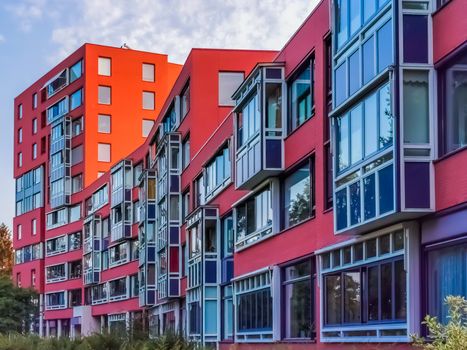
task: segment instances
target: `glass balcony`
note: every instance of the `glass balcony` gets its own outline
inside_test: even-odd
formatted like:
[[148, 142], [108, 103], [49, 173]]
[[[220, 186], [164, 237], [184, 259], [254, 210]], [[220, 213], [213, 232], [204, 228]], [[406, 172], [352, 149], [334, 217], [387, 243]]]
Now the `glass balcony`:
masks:
[[278, 175], [284, 168], [284, 147], [283, 140], [285, 135], [284, 118], [286, 114], [286, 84], [284, 78], [284, 67], [276, 64], [264, 64], [257, 67], [244, 82], [235, 93], [233, 97], [236, 101], [234, 131], [236, 141], [235, 162], [236, 175], [235, 184], [237, 189], [251, 189], [268, 177]]
[[100, 216], [96, 215], [92, 215], [85, 219], [83, 226], [84, 235], [83, 240], [83, 279], [84, 285], [88, 285], [98, 283], [100, 280], [101, 264], [102, 232], [102, 226], [103, 224]]
[[70, 204], [71, 190], [71, 121], [70, 117], [66, 117], [54, 122], [51, 126], [50, 164], [50, 202], [51, 208], [57, 208], [61, 206]]

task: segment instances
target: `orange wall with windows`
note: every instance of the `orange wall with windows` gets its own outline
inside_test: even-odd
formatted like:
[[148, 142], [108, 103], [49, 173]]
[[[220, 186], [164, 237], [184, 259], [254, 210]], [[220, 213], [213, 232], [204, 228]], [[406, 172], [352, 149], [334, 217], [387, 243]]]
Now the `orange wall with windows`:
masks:
[[[99, 172], [104, 172], [119, 160], [143, 143], [145, 139], [142, 132], [142, 120], [155, 120], [181, 69], [180, 65], [169, 63], [166, 55], [157, 54], [133, 50], [96, 45], [85, 44], [85, 89], [84, 104], [85, 108], [84, 145], [85, 172], [83, 185], [87, 186], [97, 178]], [[98, 104], [98, 85], [111, 87], [111, 101], [109, 105]], [[110, 133], [98, 133], [98, 118], [99, 114], [111, 115], [111, 124]], [[98, 75], [98, 57], [111, 58], [111, 71], [110, 76]], [[98, 143], [111, 144], [110, 162], [98, 162]], [[154, 82], [143, 81], [142, 74], [142, 67], [143, 63], [155, 64], [155, 77]], [[153, 110], [143, 110], [143, 91], [154, 92], [155, 96], [155, 105]]]

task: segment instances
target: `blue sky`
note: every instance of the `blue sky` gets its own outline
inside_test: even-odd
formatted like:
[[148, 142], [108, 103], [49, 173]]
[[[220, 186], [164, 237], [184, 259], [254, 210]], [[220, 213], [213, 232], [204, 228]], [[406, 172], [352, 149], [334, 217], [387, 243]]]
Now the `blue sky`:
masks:
[[126, 43], [131, 48], [168, 54], [172, 62], [183, 63], [191, 47], [280, 49], [315, 6], [319, 0], [131, 0], [1, 0], [0, 5], [0, 221], [11, 226], [14, 208], [13, 153], [13, 99], [21, 92], [61, 60], [86, 42], [117, 46]]

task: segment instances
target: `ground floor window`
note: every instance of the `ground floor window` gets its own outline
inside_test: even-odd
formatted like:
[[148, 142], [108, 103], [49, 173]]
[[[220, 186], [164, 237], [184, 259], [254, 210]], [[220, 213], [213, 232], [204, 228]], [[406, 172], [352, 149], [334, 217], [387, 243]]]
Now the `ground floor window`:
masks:
[[428, 313], [433, 316], [437, 316], [442, 322], [447, 322], [448, 310], [444, 302], [445, 298], [450, 295], [462, 296], [467, 297], [467, 240], [463, 243], [452, 246], [430, 250], [427, 252], [428, 262]]
[[305, 260], [292, 265], [288, 266], [283, 269], [283, 292], [284, 300], [283, 304], [285, 313], [283, 318], [285, 334], [285, 338], [289, 339], [298, 338], [310, 338], [314, 337], [313, 302], [313, 294], [312, 259]]
[[193, 302], [189, 304], [189, 334], [192, 335], [200, 334], [201, 328], [201, 312], [200, 303], [198, 302]]
[[229, 340], [233, 339], [233, 301], [232, 288], [231, 284], [226, 286], [222, 287], [222, 311], [223, 315], [222, 322], [223, 326], [222, 327], [222, 338]]

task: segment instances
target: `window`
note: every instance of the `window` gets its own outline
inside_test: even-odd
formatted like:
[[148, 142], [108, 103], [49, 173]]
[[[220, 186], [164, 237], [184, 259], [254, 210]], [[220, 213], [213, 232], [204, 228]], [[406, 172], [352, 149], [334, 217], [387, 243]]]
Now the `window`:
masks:
[[154, 122], [153, 120], [149, 120], [143, 119], [142, 122], [142, 135], [143, 137], [147, 137], [149, 135], [154, 124]]
[[68, 263], [68, 269], [69, 279], [77, 279], [82, 277], [82, 259], [74, 261]]
[[187, 137], [183, 140], [182, 147], [182, 166], [184, 170], [189, 164], [191, 159], [190, 154], [190, 137], [188, 134]]
[[78, 174], [78, 175], [72, 177], [72, 194], [76, 193], [82, 190], [82, 174]]
[[93, 211], [97, 210], [98, 209], [104, 205], [108, 203], [108, 185], [105, 185], [95, 192], [93, 193], [92, 198], [92, 205]]
[[119, 265], [128, 262], [130, 258], [128, 244], [129, 243], [125, 242], [118, 245], [109, 248], [109, 265], [112, 266]]
[[68, 245], [69, 251], [71, 251], [76, 250], [81, 248], [82, 242], [81, 232], [74, 232], [76, 233], [69, 234], [68, 237]]
[[100, 104], [104, 104], [108, 105], [111, 104], [111, 87], [107, 86], [98, 86], [98, 103]]
[[111, 146], [110, 144], [98, 143], [98, 161], [103, 162], [110, 162], [111, 160]]
[[46, 268], [46, 282], [48, 283], [62, 281], [67, 279], [67, 275], [66, 266], [65, 264], [58, 264], [60, 265], [48, 266]]
[[440, 89], [442, 101], [440, 101], [444, 110], [445, 119], [444, 123], [443, 134], [444, 154], [451, 152], [467, 145], [467, 51], [463, 50], [458, 56], [454, 57], [450, 64], [440, 71], [441, 80], [444, 88]]
[[143, 109], [148, 110], [154, 110], [155, 108], [155, 92], [143, 91], [142, 96], [142, 103]]
[[45, 298], [46, 310], [61, 309], [66, 308], [66, 305], [65, 292], [56, 292], [52, 293], [46, 294]]
[[193, 205], [194, 203], [193, 209], [195, 209], [201, 205], [205, 204], [205, 193], [203, 181], [203, 176], [200, 176], [195, 180], [193, 185], [194, 191], [194, 199]]
[[67, 250], [67, 236], [61, 236], [56, 238], [50, 239], [46, 241], [46, 256], [50, 256], [66, 252]]
[[50, 123], [60, 118], [66, 114], [67, 112], [68, 114], [69, 106], [68, 97], [66, 97], [47, 109], [47, 115], [48, 123]]
[[72, 110], [82, 105], [82, 89], [80, 89], [70, 95], [70, 110]]
[[236, 237], [237, 246], [240, 246], [242, 243], [249, 244], [272, 232], [272, 209], [271, 190], [269, 184], [266, 188], [253, 195], [240, 205], [236, 207], [237, 220]]
[[304, 64], [294, 76], [289, 84], [289, 99], [290, 103], [289, 110], [290, 108], [289, 117], [290, 117], [288, 126], [289, 132], [293, 131], [311, 117], [314, 112], [314, 56]]
[[101, 133], [111, 133], [111, 116], [109, 115], [98, 114], [98, 132]]
[[98, 74], [101, 75], [106, 76], [110, 76], [111, 74], [111, 59], [109, 58], [102, 57], [98, 57]]
[[17, 236], [18, 240], [21, 240], [22, 238], [22, 225], [17, 225]]
[[82, 304], [82, 291], [79, 287], [79, 289], [74, 289], [69, 291], [68, 294], [68, 303], [69, 307], [74, 307], [83, 305]]
[[70, 83], [76, 80], [81, 77], [82, 73], [82, 61], [80, 60], [72, 66], [71, 65], [69, 73], [70, 77], [69, 76]]
[[32, 219], [31, 224], [31, 231], [33, 236], [35, 236], [37, 233], [37, 219]]
[[69, 209], [69, 213], [70, 217], [69, 218], [69, 223], [74, 222], [79, 220], [81, 215], [81, 205], [79, 204], [72, 206]]
[[219, 152], [207, 165], [205, 169], [206, 183], [206, 199], [210, 199], [218, 190], [228, 183], [231, 175], [230, 149], [229, 149], [228, 145], [219, 151]]
[[36, 286], [36, 271], [37, 270], [33, 269], [31, 271], [31, 286], [34, 287]]
[[119, 279], [115, 280], [109, 282], [109, 294], [110, 300], [114, 300], [123, 299], [128, 297], [127, 292], [127, 290], [126, 277], [124, 277]]
[[285, 309], [284, 307], [285, 314], [283, 318], [285, 333], [285, 338], [289, 339], [302, 338], [314, 338], [313, 304], [314, 300], [314, 290], [312, 274], [313, 275], [311, 259], [283, 268], [283, 294]]
[[18, 143], [21, 144], [23, 140], [23, 135], [22, 128], [19, 128], [18, 131]]
[[222, 339], [226, 339], [233, 340], [233, 304], [232, 287], [233, 286], [229, 285], [222, 288], [222, 316], [223, 314], [222, 322], [223, 326], [222, 329]]
[[19, 120], [20, 119], [22, 119], [23, 115], [23, 108], [22, 104], [19, 104], [17, 108], [17, 112]]
[[190, 211], [189, 207], [190, 199], [190, 195], [189, 188], [182, 196], [182, 221], [184, 222], [186, 218]]
[[265, 89], [266, 111], [266, 128], [278, 129], [282, 128], [282, 83], [268, 82]]
[[37, 157], [37, 145], [35, 142], [32, 146], [32, 159], [36, 159]]
[[19, 152], [18, 155], [17, 161], [18, 167], [22, 167], [23, 161], [22, 156], [22, 152]]
[[236, 287], [237, 313], [236, 326], [238, 334], [252, 332], [271, 332], [273, 324], [273, 312], [270, 282], [270, 275], [266, 272], [265, 274], [248, 278], [242, 281], [238, 281]]
[[428, 294], [428, 313], [433, 316], [437, 316], [442, 323], [447, 323], [448, 319], [448, 308], [444, 301], [447, 295], [457, 295], [467, 297], [467, 263], [466, 259], [467, 253], [467, 243], [463, 242], [455, 245], [431, 250], [427, 251], [428, 263], [428, 284], [427, 288]]
[[283, 188], [284, 200], [283, 204], [284, 210], [284, 227], [288, 228], [297, 224], [313, 216], [314, 214], [314, 185], [313, 181], [314, 165], [313, 157], [292, 173], [285, 178], [283, 182]]
[[83, 129], [83, 118], [81, 115], [81, 117], [73, 119], [72, 122], [72, 135], [73, 137], [78, 135], [82, 133]]
[[37, 93], [34, 93], [32, 97], [32, 105], [33, 109], [36, 109], [37, 107], [38, 100]]
[[32, 122], [32, 133], [35, 134], [36, 134], [38, 130], [37, 127], [37, 118], [34, 118]]
[[83, 161], [83, 147], [84, 146], [80, 145], [73, 148], [71, 154], [71, 164], [72, 166], [77, 164]]
[[234, 106], [235, 102], [232, 98], [233, 93], [234, 93], [244, 80], [244, 72], [219, 72], [218, 78], [219, 82], [219, 99], [218, 104], [221, 106]]
[[141, 174], [143, 169], [143, 164], [141, 163], [139, 163], [135, 165], [133, 169], [133, 185], [134, 187], [138, 186], [139, 180], [139, 178]]
[[145, 81], [150, 82], [154, 82], [155, 80], [155, 66], [154, 64], [144, 63], [142, 65], [142, 80]]
[[416, 144], [429, 143], [429, 109], [428, 72], [419, 70], [405, 70], [403, 74], [403, 79], [404, 89], [403, 94], [404, 113], [403, 117], [404, 121], [404, 143], [411, 143]]
[[182, 120], [185, 117], [188, 112], [190, 108], [190, 88], [189, 83], [187, 83], [182, 92], [180, 97], [181, 101], [181, 107], [180, 105], [181, 110], [180, 112]]
[[254, 95], [243, 107], [241, 113], [237, 114], [237, 147], [240, 148], [245, 144], [259, 131], [260, 127], [260, 121], [259, 106], [258, 95]]

